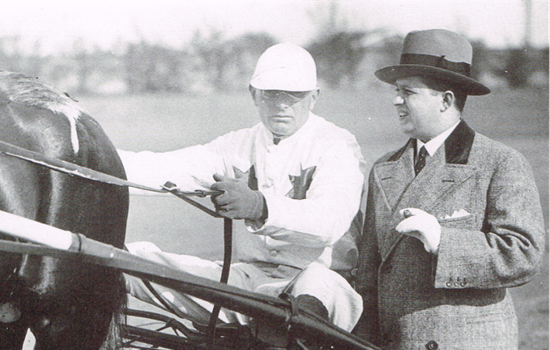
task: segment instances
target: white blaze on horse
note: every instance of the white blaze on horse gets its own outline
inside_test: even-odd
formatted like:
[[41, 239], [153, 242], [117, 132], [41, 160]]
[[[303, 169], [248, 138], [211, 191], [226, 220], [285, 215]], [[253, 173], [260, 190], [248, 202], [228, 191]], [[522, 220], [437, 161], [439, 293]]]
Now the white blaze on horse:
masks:
[[[81, 263], [76, 260], [55, 258], [46, 256], [0, 253], [0, 343], [2, 349], [21, 349], [27, 330], [31, 329], [36, 339], [36, 349], [91, 350], [114, 347], [112, 340], [113, 322], [125, 300], [125, 289], [121, 274], [113, 269]], [[124, 169], [113, 145], [97, 122], [78, 107], [76, 101], [33, 78], [18, 73], [0, 72], [0, 141], [51, 157], [60, 159], [121, 178], [125, 178]], [[128, 205], [128, 188], [93, 181], [49, 169], [2, 153], [0, 146], [0, 209], [12, 213], [65, 230], [81, 233], [95, 240], [122, 248], [124, 243]], [[0, 234], [2, 239], [13, 239]]]

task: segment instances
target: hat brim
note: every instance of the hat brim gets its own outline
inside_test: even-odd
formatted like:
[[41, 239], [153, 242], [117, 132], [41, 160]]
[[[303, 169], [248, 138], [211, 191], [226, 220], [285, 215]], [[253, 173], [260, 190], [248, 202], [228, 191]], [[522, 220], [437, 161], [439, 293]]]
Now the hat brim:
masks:
[[376, 77], [382, 81], [391, 84], [395, 84], [396, 79], [412, 76], [426, 76], [448, 81], [459, 85], [466, 91], [468, 95], [485, 95], [491, 92], [489, 88], [473, 79], [465, 76], [448, 70], [430, 66], [407, 64], [391, 66], [380, 69], [375, 72]]

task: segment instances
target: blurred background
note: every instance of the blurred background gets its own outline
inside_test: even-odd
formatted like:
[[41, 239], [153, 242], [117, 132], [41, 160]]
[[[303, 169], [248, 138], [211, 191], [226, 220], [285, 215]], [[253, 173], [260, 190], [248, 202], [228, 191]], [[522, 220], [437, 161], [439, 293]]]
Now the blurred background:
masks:
[[219, 0], [185, 1], [165, 0], [151, 1], [97, 0], [92, 2], [20, 0], [3, 4], [0, 14], [0, 61], [2, 69], [20, 71], [36, 76], [64, 90], [80, 94], [135, 94], [149, 92], [204, 93], [214, 91], [245, 90], [257, 56], [269, 46], [280, 41], [291, 41], [308, 49], [317, 61], [322, 85], [331, 88], [357, 89], [379, 84], [371, 73], [390, 62], [397, 62], [403, 37], [410, 30], [440, 28], [456, 31], [469, 37], [475, 49], [474, 76], [493, 88], [548, 87], [548, 3], [544, 0], [369, 0], [295, 0], [225, 1]]
[[[398, 62], [403, 38], [411, 30], [444, 28], [466, 35], [474, 47], [473, 76], [492, 89], [491, 95], [468, 98], [464, 117], [475, 129], [518, 150], [526, 156], [532, 166], [539, 190], [548, 233], [548, 147], [549, 121], [548, 0], [209, 0], [193, 1], [159, 0], [152, 1], [100, 0], [81, 2], [64, 0], [3, 2], [0, 14], [0, 69], [25, 73], [70, 94], [100, 123], [118, 148], [136, 151], [144, 150], [163, 151], [207, 142], [224, 133], [259, 123], [257, 112], [248, 93], [248, 83], [259, 55], [268, 47], [279, 42], [290, 41], [309, 50], [317, 62], [321, 95], [314, 112], [355, 133], [369, 167], [383, 154], [401, 146], [406, 140], [399, 130], [396, 113], [391, 103], [395, 88], [375, 80], [374, 70]], [[175, 198], [132, 196], [126, 241], [150, 240], [166, 251], [190, 254], [210, 259], [220, 259], [222, 255], [222, 224]], [[549, 348], [548, 329], [548, 242], [541, 271], [529, 284], [512, 289], [520, 326], [520, 349], [539, 350]]]

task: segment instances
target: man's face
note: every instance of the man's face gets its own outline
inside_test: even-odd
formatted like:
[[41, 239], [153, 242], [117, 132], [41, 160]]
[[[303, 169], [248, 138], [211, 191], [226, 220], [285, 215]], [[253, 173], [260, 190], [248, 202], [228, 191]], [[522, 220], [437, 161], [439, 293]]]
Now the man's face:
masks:
[[263, 124], [276, 136], [283, 138], [290, 136], [302, 127], [306, 122], [309, 116], [310, 111], [313, 107], [319, 93], [318, 89], [312, 91], [300, 92], [290, 92], [274, 90], [264, 90], [252, 89], [252, 93], [255, 103], [259, 110], [260, 117]]
[[430, 140], [446, 129], [441, 130], [442, 119], [441, 115], [443, 100], [443, 93], [429, 88], [422, 81], [420, 77], [405, 77], [396, 80], [396, 95], [393, 101], [394, 105], [397, 109], [400, 125], [404, 133], [410, 137], [419, 139], [425, 142]]

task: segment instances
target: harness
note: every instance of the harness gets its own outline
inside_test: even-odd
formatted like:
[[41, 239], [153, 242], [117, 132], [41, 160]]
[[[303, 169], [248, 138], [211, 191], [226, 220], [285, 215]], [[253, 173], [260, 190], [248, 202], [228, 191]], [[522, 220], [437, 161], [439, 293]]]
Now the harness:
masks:
[[[135, 183], [79, 165], [32, 151], [1, 141], [0, 142], [0, 153], [51, 169], [60, 172], [73, 176], [84, 178], [92, 181], [124, 187], [130, 187], [152, 192], [161, 193], [170, 193], [199, 209], [213, 217], [218, 218], [223, 218], [219, 214], [198, 202], [190, 198], [191, 196], [202, 197], [224, 193], [221, 191], [199, 190], [191, 191], [181, 191], [173, 182], [167, 182], [160, 188], [155, 188]], [[224, 217], [224, 257], [220, 282], [226, 284], [228, 280], [230, 268], [232, 249], [232, 220]], [[221, 306], [215, 303], [210, 319], [208, 329], [214, 340], [216, 322], [218, 318]], [[144, 279], [145, 285], [152, 290], [154, 290], [150, 283]], [[163, 302], [163, 298], [159, 296], [159, 301]], [[0, 309], [0, 317], [3, 313]]]

